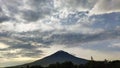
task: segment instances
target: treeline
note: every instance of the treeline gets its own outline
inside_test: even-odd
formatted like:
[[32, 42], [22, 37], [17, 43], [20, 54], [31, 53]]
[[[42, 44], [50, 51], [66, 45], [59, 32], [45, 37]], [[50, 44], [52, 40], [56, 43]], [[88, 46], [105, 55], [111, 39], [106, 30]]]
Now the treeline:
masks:
[[120, 68], [120, 61], [116, 61], [118, 60], [114, 61], [108, 61], [110, 62], [106, 61], [89, 61], [88, 63], [84, 64], [76, 65], [71, 62], [58, 63], [52, 64], [51, 64], [47, 67], [43, 67], [39, 65], [35, 66], [30, 66], [28, 65], [24, 67], [20, 67], [23, 68]]

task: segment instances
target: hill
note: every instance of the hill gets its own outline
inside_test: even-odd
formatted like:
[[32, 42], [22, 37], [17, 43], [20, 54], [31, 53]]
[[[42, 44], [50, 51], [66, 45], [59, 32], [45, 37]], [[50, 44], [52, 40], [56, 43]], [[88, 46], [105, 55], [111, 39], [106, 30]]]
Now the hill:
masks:
[[11, 67], [9, 68], [21, 68], [22, 67], [23, 68], [27, 66], [27, 65], [30, 66], [35, 66], [40, 65], [44, 67], [48, 66], [50, 64], [54, 64], [58, 62], [61, 63], [68, 61], [72, 62], [72, 63], [80, 65], [78, 64], [85, 64], [89, 61], [88, 60], [76, 57], [64, 51], [60, 50], [61, 51], [58, 51], [55, 53], [42, 59], [35, 61], [34, 62], [22, 65]]

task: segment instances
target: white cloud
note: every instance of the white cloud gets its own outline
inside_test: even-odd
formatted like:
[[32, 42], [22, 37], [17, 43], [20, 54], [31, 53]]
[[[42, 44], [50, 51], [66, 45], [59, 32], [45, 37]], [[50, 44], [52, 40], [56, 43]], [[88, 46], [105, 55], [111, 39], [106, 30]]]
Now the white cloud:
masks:
[[8, 48], [10, 46], [3, 43], [0, 42], [0, 49]]
[[116, 42], [112, 43], [111, 44], [109, 47], [116, 48], [120, 48], [120, 43], [118, 42], [114, 43]]
[[102, 14], [116, 12], [120, 12], [120, 6], [119, 8], [120, 4], [120, 0], [98, 0], [98, 1], [90, 11], [90, 14]]
[[[25, 24], [27, 23], [18, 23], [20, 24], [15, 24], [15, 31], [17, 32], [23, 32], [32, 31], [40, 29], [39, 28], [38, 24], [30, 23]], [[20, 31], [18, 31], [18, 30], [19, 30]]]
[[117, 43], [112, 46], [114, 47], [119, 47], [120, 49], [120, 43]]
[[39, 29], [39, 25], [36, 23], [18, 23], [12, 22], [8, 21], [10, 22], [5, 22], [0, 24], [0, 29], [1, 27], [0, 32], [4, 31], [17, 32], [24, 32], [38, 30]]
[[82, 25], [83, 24], [77, 24], [75, 25], [67, 26], [64, 28], [68, 31], [66, 32], [75, 33], [88, 34], [92, 34], [90, 35], [94, 34], [98, 34], [104, 31], [104, 29], [100, 28], [96, 28], [96, 29]]

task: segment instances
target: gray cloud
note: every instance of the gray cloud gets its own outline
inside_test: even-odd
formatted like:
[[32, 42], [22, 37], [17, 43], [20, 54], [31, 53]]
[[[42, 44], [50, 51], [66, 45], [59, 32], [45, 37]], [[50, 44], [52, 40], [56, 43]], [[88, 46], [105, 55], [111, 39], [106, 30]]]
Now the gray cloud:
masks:
[[[32, 46], [34, 45], [29, 44], [25, 43], [27, 44], [20, 43], [14, 42], [16, 41], [12, 42], [9, 42], [5, 41], [7, 42], [3, 41], [4, 43], [9, 45], [9, 47], [8, 48], [0, 49], [0, 51], [1, 55], [5, 58], [19, 58], [20, 56], [23, 57], [35, 57], [33, 58], [37, 57], [41, 57], [39, 56], [43, 55], [43, 51], [36, 48], [43, 48], [45, 47], [41, 47], [37, 45]], [[1, 40], [1, 42], [2, 42], [2, 41]], [[16, 43], [18, 44], [15, 44]]]
[[[54, 44], [66, 44], [66, 45], [78, 43], [82, 43], [96, 41], [105, 40], [119, 38], [120, 36], [119, 37], [120, 33], [120, 31], [118, 28], [117, 30], [115, 29], [111, 31], [106, 31], [106, 30], [102, 32], [99, 33], [89, 34], [73, 33], [67, 32], [66, 33], [58, 32], [54, 31], [50, 33], [51, 32], [45, 33], [47, 35], [44, 35], [44, 31], [43, 34], [43, 35], [37, 31], [37, 33], [36, 33], [37, 35], [34, 35], [33, 31], [30, 35], [30, 31], [29, 33], [23, 33], [24, 35], [24, 37], [21, 37], [19, 33], [17, 36], [12, 35], [14, 36], [11, 37], [16, 38], [12, 41], [10, 42], [6, 42], [9, 40], [3, 40], [1, 38], [1, 41], [4, 41], [3, 42], [8, 44], [12, 46], [10, 47], [14, 49], [20, 48], [25, 49], [33, 49], [39, 47], [49, 47], [49, 45]], [[37, 46], [33, 46], [32, 44], [33, 43]], [[33, 35], [33, 37], [29, 37], [32, 35]], [[18, 39], [20, 41], [17, 41]], [[28, 36], [26, 36], [27, 34]], [[14, 41], [15, 39], [16, 41]]]
[[[49, 16], [53, 10], [54, 9], [53, 6], [52, 2], [53, 3], [52, 1], [44, 0], [28, 0], [22, 1], [24, 0], [19, 1], [17, 0], [13, 0], [9, 2], [9, 0], [5, 0], [3, 1], [1, 0], [1, 8], [2, 6], [1, 10], [3, 10], [4, 14], [8, 16], [12, 19], [16, 19], [12, 21], [20, 21], [25, 20], [30, 22], [33, 21], [37, 21], [39, 19], [43, 18], [48, 15]], [[19, 18], [20, 16], [21, 18], [22, 19]], [[3, 19], [2, 17], [1, 19]]]
[[27, 20], [28, 21], [35, 21], [39, 20], [40, 16], [42, 17], [44, 16], [40, 13], [32, 10], [25, 10], [27, 11], [23, 11], [22, 15], [23, 19]]
[[23, 57], [34, 57], [32, 58], [38, 57], [42, 57], [40, 56], [45, 54], [44, 53], [42, 50], [22, 50], [19, 52], [17, 53], [19, 54]]
[[74, 48], [74, 44], [78, 43], [82, 43], [80, 44], [84, 43], [96, 41], [107, 40], [111, 39], [120, 38], [119, 34], [120, 36], [120, 34], [119, 30], [115, 30], [117, 31], [110, 31], [112, 32], [107, 31], [109, 32], [105, 31], [101, 33], [97, 34], [90, 35], [92, 34], [88, 35], [90, 34], [78, 34], [80, 33], [76, 34], [70, 34], [72, 33], [64, 34], [56, 34], [52, 35], [49, 39], [48, 37], [48, 40], [53, 40], [54, 43], [59, 44], [64, 44], [69, 45], [67, 46], [73, 45]]
[[[62, 8], [67, 8], [67, 10], [72, 10], [85, 11], [90, 10], [94, 5], [97, 1], [98, 0], [59, 0], [61, 1], [54, 0], [55, 4], [55, 7], [61, 9]], [[63, 9], [63, 10], [64, 10], [65, 9]]]
[[18, 55], [15, 53], [3, 53], [2, 55], [4, 56], [1, 58], [11, 58], [9, 57], [14, 58], [18, 58]]
[[9, 17], [5, 16], [0, 16], [0, 23], [7, 21], [11, 20], [10, 19]]
[[[6, 49], [6, 51], [0, 51], [1, 55], [2, 55], [1, 58], [14, 58], [25, 57], [31, 57], [33, 58], [38, 57], [42, 57], [40, 56], [45, 54], [44, 53], [42, 50], [28, 49], [21, 49], [17, 51], [17, 49], [10, 49], [12, 50], [8, 49], [10, 50]], [[11, 52], [12, 51], [14, 52]], [[2, 56], [3, 56], [4, 57], [2, 57]]]
[[54, 8], [53, 9], [53, 4], [50, 4], [54, 2], [47, 0], [26, 0], [26, 1], [25, 5], [26, 3], [28, 7], [29, 5], [30, 9], [26, 10], [25, 8], [22, 12], [21, 10], [22, 18], [24, 19], [31, 22], [32, 21], [36, 21], [45, 17], [45, 16], [49, 16], [53, 10]]
[[0, 23], [7, 21], [11, 20], [10, 19], [9, 17], [5, 15], [1, 7], [0, 8]]
[[[52, 45], [60, 45], [64, 44], [66, 46], [70, 46], [74, 47], [76, 43], [81, 43], [78, 45], [85, 43], [104, 40], [115, 39], [120, 38], [120, 29], [119, 31], [120, 22], [119, 24], [120, 18], [119, 7], [118, 7], [120, 2], [118, 0], [112, 1], [114, 0], [104, 0], [106, 1], [100, 0], [59, 0], [61, 1], [53, 0], [10, 0], [12, 1], [6, 0], [0, 0], [0, 7], [1, 5], [0, 12], [1, 16], [0, 17], [0, 27], [0, 42], [7, 44], [9, 47], [4, 49], [0, 49], [0, 52], [2, 52], [11, 50], [22, 49], [16, 53], [11, 53], [7, 52], [3, 54], [4, 56], [13, 57], [19, 57], [16, 55], [20, 55], [24, 57], [36, 57], [42, 54], [42, 50], [38, 50], [37, 48], [47, 48]], [[98, 14], [100, 13], [103, 15], [95, 15], [89, 16], [89, 14]], [[111, 13], [114, 12], [116, 13]]]

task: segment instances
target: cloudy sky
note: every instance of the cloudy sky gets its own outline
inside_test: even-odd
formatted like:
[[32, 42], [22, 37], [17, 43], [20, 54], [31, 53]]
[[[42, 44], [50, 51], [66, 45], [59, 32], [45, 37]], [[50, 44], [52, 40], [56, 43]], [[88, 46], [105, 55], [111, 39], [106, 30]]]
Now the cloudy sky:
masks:
[[93, 56], [95, 60], [102, 60], [106, 59], [111, 60], [115, 60], [120, 59], [120, 29], [120, 0], [0, 0], [0, 61], [1, 59], [0, 64], [1, 67], [6, 66], [15, 65], [19, 64], [33, 61], [37, 59], [41, 59], [43, 57], [51, 54], [59, 50], [64, 50], [79, 57], [87, 59], [90, 59], [91, 56]]

